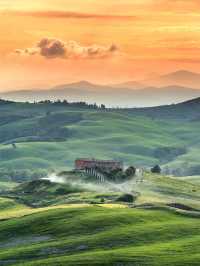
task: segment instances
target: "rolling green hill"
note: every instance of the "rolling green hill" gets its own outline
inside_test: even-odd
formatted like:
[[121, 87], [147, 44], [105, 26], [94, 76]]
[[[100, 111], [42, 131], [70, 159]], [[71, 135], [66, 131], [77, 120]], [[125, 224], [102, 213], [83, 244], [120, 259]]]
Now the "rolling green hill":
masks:
[[[99, 183], [91, 178], [88, 180], [78, 174], [70, 175], [70, 180], [68, 176], [60, 178], [58, 176], [54, 176], [54, 182], [44, 179], [25, 182], [7, 190], [1, 191], [0, 196], [13, 201], [18, 204], [22, 204], [32, 208], [46, 207], [51, 206], [57, 206], [63, 204], [122, 204], [134, 206], [142, 206], [148, 204], [155, 206], [172, 206], [174, 204], [181, 207], [177, 209], [182, 209], [181, 205], [186, 206], [186, 210], [191, 208], [200, 211], [200, 184], [193, 181], [190, 177], [180, 178], [148, 173], [144, 173], [142, 177], [134, 177], [122, 183], [109, 182]], [[126, 200], [126, 195], [132, 195], [132, 200]]]
[[[33, 180], [35, 181], [25, 182], [19, 185], [14, 188], [7, 191], [2, 192], [0, 196], [12, 199], [17, 202], [24, 205], [35, 208], [41, 207], [58, 205], [65, 204], [100, 204], [103, 200], [103, 203], [116, 203], [124, 201], [123, 198], [124, 193], [119, 191], [115, 191], [103, 192], [103, 186], [101, 191], [100, 188], [102, 187], [96, 183], [96, 187], [90, 183], [79, 183], [81, 184], [70, 182], [62, 183], [58, 183], [52, 182], [48, 180]], [[100, 190], [98, 191], [98, 185]], [[133, 200], [135, 199], [132, 195]]]
[[[90, 186], [87, 182], [77, 183], [81, 176], [64, 173], [60, 184], [46, 180], [37, 180], [23, 183], [8, 190], [1, 192], [0, 205], [0, 265], [25, 266], [34, 265], [57, 265], [62, 266], [73, 265], [99, 265], [112, 266], [146, 265], [150, 266], [165, 265], [173, 265], [177, 266], [188, 265], [198, 265], [200, 257], [200, 251], [199, 247], [200, 239], [200, 185], [190, 177], [178, 178], [155, 174], [145, 173], [141, 179], [135, 178], [124, 183], [98, 184], [90, 181]], [[135, 201], [127, 203], [120, 200], [123, 193], [136, 193]]]
[[51, 103], [47, 102], [35, 104], [6, 102], [0, 101], [0, 111], [1, 115], [0, 124], [0, 178], [2, 181], [7, 180], [19, 181], [42, 176], [53, 170], [58, 171], [72, 168], [75, 159], [81, 157], [92, 157], [106, 159], [117, 159], [122, 160], [127, 164], [145, 167], [149, 167], [159, 163], [170, 173], [174, 173], [177, 175], [196, 175], [200, 173], [200, 156], [199, 149], [200, 137], [199, 133], [200, 121], [199, 116], [200, 106], [199, 99], [181, 104], [154, 108], [132, 109], [100, 109], [95, 106], [90, 106], [83, 104]]
[[0, 265], [57, 265], [61, 266], [66, 265], [137, 265], [172, 265], [176, 266], [189, 265], [199, 265], [200, 255], [199, 243], [200, 241], [200, 227], [199, 218], [188, 214], [179, 214], [167, 209], [139, 209], [92, 207], [82, 207], [84, 208], [58, 209], [41, 211], [30, 215], [9, 220], [2, 221], [0, 225]]

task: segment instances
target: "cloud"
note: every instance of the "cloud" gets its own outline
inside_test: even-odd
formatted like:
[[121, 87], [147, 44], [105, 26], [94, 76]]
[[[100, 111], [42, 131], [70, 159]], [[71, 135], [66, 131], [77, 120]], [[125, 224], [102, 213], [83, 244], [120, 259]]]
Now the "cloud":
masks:
[[115, 15], [105, 14], [85, 13], [74, 12], [64, 11], [59, 11], [61, 10], [55, 11], [31, 11], [27, 10], [23, 11], [17, 10], [15, 11], [11, 10], [9, 11], [7, 10], [2, 13], [5, 14], [9, 14], [17, 16], [28, 16], [33, 17], [54, 18], [79, 19], [120, 19], [124, 20], [129, 19], [137, 19], [137, 17], [136, 16], [122, 15]]
[[97, 59], [108, 58], [116, 55], [119, 54], [119, 50], [117, 46], [113, 44], [107, 47], [98, 45], [85, 46], [81, 46], [81, 45], [74, 41], [71, 41], [65, 42], [61, 40], [53, 38], [43, 38], [37, 43], [35, 47], [23, 49], [17, 49], [14, 53], [21, 55], [29, 55], [27, 56], [39, 55], [48, 59], [60, 58], [67, 59]]

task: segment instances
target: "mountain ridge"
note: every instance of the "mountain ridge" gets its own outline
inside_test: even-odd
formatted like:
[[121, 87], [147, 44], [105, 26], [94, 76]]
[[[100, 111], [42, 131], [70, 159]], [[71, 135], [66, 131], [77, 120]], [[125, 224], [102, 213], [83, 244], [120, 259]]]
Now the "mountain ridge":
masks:
[[85, 81], [80, 81], [82, 82], [75, 83], [58, 85], [58, 86], [43, 90], [30, 90], [12, 91], [4, 93], [0, 93], [0, 97], [7, 100], [22, 101], [32, 101], [30, 102], [45, 100], [57, 100], [80, 101], [85, 101], [91, 103], [95, 102], [98, 104], [104, 103], [108, 106], [112, 107], [116, 106], [125, 107], [148, 107], [162, 105], [166, 105], [180, 102], [192, 99], [200, 96], [200, 90], [194, 88], [183, 86], [178, 85], [176, 86], [172, 85], [157, 87], [153, 86], [149, 86], [144, 88], [137, 89], [121, 88], [115, 88], [104, 85], [98, 85]]

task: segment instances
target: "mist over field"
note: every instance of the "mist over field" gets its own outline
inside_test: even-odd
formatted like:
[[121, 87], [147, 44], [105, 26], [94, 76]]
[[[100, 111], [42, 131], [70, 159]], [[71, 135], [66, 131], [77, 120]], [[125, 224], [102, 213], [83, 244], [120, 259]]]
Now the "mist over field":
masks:
[[89, 181], [84, 181], [84, 180], [80, 178], [77, 180], [73, 180], [72, 178], [64, 177], [59, 176], [55, 174], [50, 174], [49, 176], [44, 178], [44, 180], [49, 180], [52, 182], [53, 182], [61, 184], [69, 184], [75, 187], [86, 190], [86, 191], [90, 191], [102, 193], [106, 192], [113, 192], [130, 193], [130, 194], [134, 192], [133, 188], [135, 187], [137, 178], [121, 183], [117, 184], [117, 183], [106, 181], [102, 183], [99, 182], [98, 181], [96, 185], [95, 178], [94, 179], [93, 183], [91, 179], [90, 183]]

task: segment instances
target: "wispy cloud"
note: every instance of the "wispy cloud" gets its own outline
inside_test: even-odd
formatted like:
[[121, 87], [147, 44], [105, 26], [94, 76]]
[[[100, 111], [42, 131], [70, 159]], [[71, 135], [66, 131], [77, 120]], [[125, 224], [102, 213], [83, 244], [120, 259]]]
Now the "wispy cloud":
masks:
[[63, 11], [39, 11], [28, 11], [30, 10], [25, 11], [15, 10], [17, 11], [11, 10], [7, 10], [3, 12], [0, 13], [3, 14], [9, 14], [17, 16], [27, 16], [39, 18], [39, 17], [48, 18], [57, 18], [76, 19], [119, 19], [123, 20], [130, 19], [137, 19], [137, 17], [136, 16], [122, 15], [116, 15], [104, 14], [84, 13], [75, 12]]
[[74, 41], [71, 41], [65, 42], [61, 40], [53, 38], [42, 38], [34, 47], [23, 49], [17, 49], [15, 52], [20, 55], [29, 55], [27, 56], [39, 55], [48, 59], [60, 58], [67, 59], [97, 59], [108, 58], [118, 54], [119, 49], [118, 48], [115, 44], [105, 47], [105, 46], [96, 45], [87, 46], [83, 46]]

